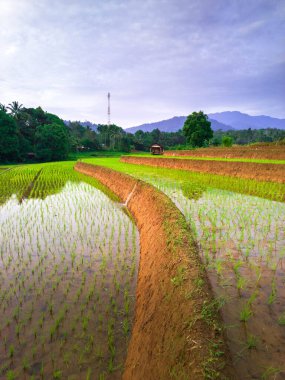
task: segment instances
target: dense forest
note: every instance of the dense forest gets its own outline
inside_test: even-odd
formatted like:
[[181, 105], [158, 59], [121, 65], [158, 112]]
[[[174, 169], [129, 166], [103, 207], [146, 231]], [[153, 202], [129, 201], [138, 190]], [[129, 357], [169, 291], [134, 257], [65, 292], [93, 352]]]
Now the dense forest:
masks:
[[[166, 149], [178, 149], [191, 148], [186, 142], [186, 138], [181, 130], [174, 133], [160, 132], [157, 128], [150, 132], [138, 131], [134, 134], [126, 133], [121, 127], [114, 125], [105, 125], [99, 124], [95, 129], [78, 121], [65, 122], [56, 115], [44, 111], [41, 107], [33, 108], [26, 108], [17, 102], [13, 102], [7, 106], [0, 104], [0, 162], [7, 162], [46, 161], [67, 160], [70, 153], [85, 151], [114, 151], [129, 152], [133, 150], [138, 151], [149, 151], [149, 147], [154, 143], [160, 144]], [[270, 129], [252, 130], [244, 130], [216, 131], [209, 143], [210, 145], [235, 144], [248, 144], [256, 142], [274, 142], [285, 138], [285, 130]]]
[[281, 140], [285, 138], [285, 130], [278, 129], [274, 128], [260, 129], [252, 129], [250, 128], [245, 130], [230, 130], [226, 132], [222, 131], [218, 131], [214, 132], [214, 137], [212, 141], [212, 145], [221, 145], [224, 136], [229, 136], [232, 140], [233, 144], [243, 145], [250, 144], [258, 142], [276, 142]]

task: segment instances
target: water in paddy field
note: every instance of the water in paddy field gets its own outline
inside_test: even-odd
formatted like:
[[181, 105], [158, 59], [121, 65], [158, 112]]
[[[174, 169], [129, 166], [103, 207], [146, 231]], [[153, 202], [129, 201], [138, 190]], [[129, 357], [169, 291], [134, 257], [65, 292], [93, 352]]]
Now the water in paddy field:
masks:
[[60, 193], [41, 199], [26, 199], [20, 204], [15, 196], [11, 197], [0, 209], [0, 379], [6, 379], [8, 375], [15, 374], [17, 379], [67, 379], [117, 379], [121, 378], [133, 316], [139, 252], [139, 237], [137, 229], [131, 220], [117, 205], [101, 192], [87, 183], [67, 183]]
[[190, 224], [199, 245], [200, 254], [205, 265], [215, 294], [219, 301], [228, 339], [229, 345], [237, 372], [240, 379], [285, 379], [285, 204], [268, 200], [215, 189], [206, 190], [198, 200], [189, 199], [184, 196], [179, 186], [168, 181], [151, 179], [151, 182], [167, 194], [182, 212]]

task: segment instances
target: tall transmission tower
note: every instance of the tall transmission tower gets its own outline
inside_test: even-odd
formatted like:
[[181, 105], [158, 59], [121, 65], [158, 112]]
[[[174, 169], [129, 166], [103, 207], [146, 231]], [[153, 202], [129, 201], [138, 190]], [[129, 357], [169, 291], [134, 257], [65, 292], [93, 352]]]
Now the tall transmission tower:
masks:
[[110, 93], [109, 91], [107, 96], [108, 98], [108, 126], [110, 126], [110, 118], [111, 114], [110, 107]]

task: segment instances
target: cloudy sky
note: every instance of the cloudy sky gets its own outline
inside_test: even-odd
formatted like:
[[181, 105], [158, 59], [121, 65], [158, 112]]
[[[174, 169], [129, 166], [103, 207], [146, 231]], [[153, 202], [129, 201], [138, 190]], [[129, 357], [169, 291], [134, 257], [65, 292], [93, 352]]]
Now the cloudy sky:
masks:
[[135, 126], [142, 123], [166, 119], [176, 115], [186, 115], [200, 108], [206, 112], [237, 110], [255, 115], [262, 114], [285, 118], [285, 0], [64, 0], [0, 0], [0, 102], [6, 104], [16, 99], [29, 108], [41, 105], [43, 109], [57, 114], [64, 119], [83, 120], [107, 123], [107, 92], [111, 92], [111, 121], [123, 127]]

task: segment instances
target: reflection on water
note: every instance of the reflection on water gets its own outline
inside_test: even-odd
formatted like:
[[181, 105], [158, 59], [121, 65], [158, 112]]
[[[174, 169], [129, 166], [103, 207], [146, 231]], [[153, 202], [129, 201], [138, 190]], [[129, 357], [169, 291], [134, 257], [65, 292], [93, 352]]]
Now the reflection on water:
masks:
[[240, 377], [244, 379], [258, 379], [268, 371], [268, 378], [285, 379], [284, 359], [285, 355], [285, 266], [285, 204], [229, 192], [217, 190], [209, 190], [197, 201], [185, 199], [179, 192], [172, 193], [172, 197], [191, 223], [200, 246], [200, 251], [207, 266], [211, 282], [217, 296], [226, 301], [222, 309], [223, 318], [226, 324], [230, 347], [233, 353], [235, 364]]
[[[0, 356], [0, 379], [5, 379], [9, 370], [14, 372], [21, 379], [29, 378], [33, 375], [37, 378], [68, 378], [72, 379], [101, 378], [119, 379], [125, 357], [133, 313], [139, 248], [137, 229], [125, 213], [103, 193], [86, 183], [73, 183], [67, 182], [60, 193], [42, 199], [26, 199], [20, 205], [15, 195], [0, 207], [0, 331], [1, 335]], [[36, 183], [40, 182], [41, 174]]]
[[231, 350], [236, 368], [240, 379], [285, 379], [285, 227], [285, 204], [216, 189], [209, 189], [197, 200], [184, 198], [180, 185], [160, 178], [147, 178], [147, 180], [167, 194], [175, 203], [185, 216], [195, 234], [200, 250], [201, 256], [205, 264], [215, 293], [221, 302], [221, 309]]
[[0, 205], [7, 201], [12, 195], [16, 195], [17, 199], [20, 200], [28, 198], [39, 198], [44, 199], [48, 196], [54, 194], [59, 193], [63, 188], [67, 182], [72, 182], [76, 183], [83, 182], [91, 184], [108, 195], [112, 199], [117, 199], [115, 195], [109, 192], [107, 188], [103, 186], [100, 182], [95, 179], [74, 171], [73, 168], [75, 162], [60, 162], [56, 163], [37, 164], [15, 167], [13, 167], [3, 173], [0, 177]]

